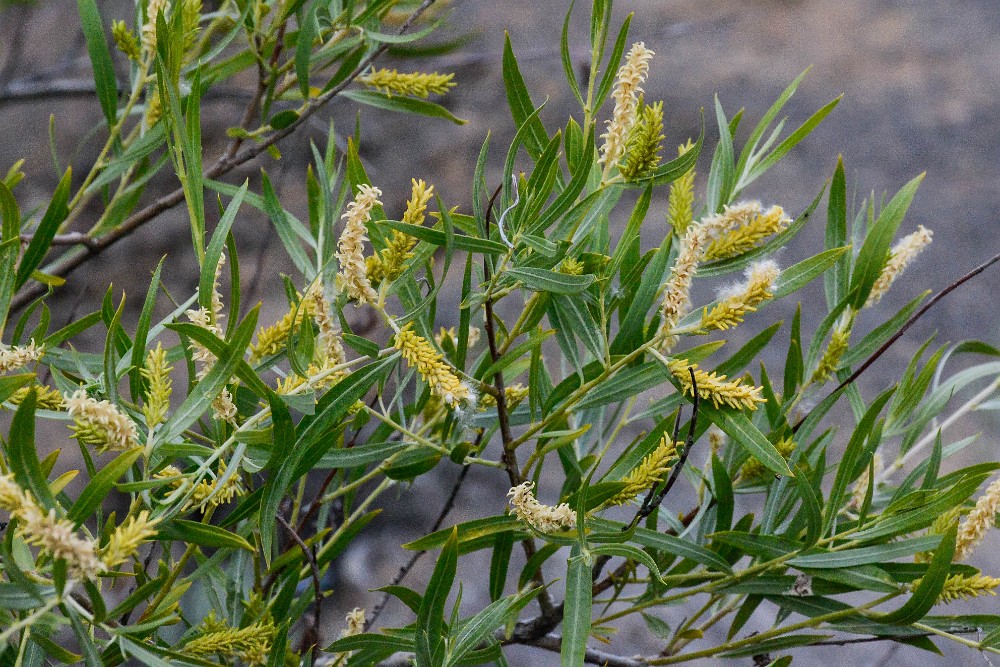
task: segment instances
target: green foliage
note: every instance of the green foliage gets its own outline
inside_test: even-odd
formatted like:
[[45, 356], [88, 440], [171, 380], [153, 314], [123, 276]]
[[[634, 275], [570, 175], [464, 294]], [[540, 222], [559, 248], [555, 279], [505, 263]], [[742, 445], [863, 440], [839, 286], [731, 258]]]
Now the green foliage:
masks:
[[[0, 186], [0, 333], [0, 398], [11, 419], [0, 445], [0, 511], [9, 522], [0, 542], [0, 656], [5, 664], [303, 664], [376, 665], [395, 656], [422, 666], [504, 663], [504, 647], [518, 643], [561, 653], [561, 664], [643, 665], [763, 655], [861, 635], [937, 650], [934, 641], [954, 639], [973, 649], [1000, 653], [1000, 615], [935, 615], [946, 601], [993, 592], [1000, 582], [961, 562], [991, 526], [1000, 502], [1000, 483], [979, 491], [1000, 465], [944, 466], [974, 439], [954, 440], [951, 430], [974, 409], [1000, 408], [1000, 351], [980, 341], [919, 351], [897, 382], [867, 397], [853, 380], [916, 312], [926, 293], [881, 322], [871, 304], [931, 237], [926, 230], [895, 243], [922, 176], [904, 185], [879, 211], [874, 200], [849, 211], [842, 161], [809, 207], [792, 215], [775, 206], [768, 231], [749, 229], [764, 217], [744, 193], [814, 129], [838, 103], [837, 97], [787, 134], [779, 116], [806, 73], [794, 80], [738, 146], [744, 115], [713, 105], [719, 140], [696, 137], [661, 165], [662, 105], [637, 94], [652, 54], [629, 42], [630, 17], [613, 27], [610, 0], [592, 3], [589, 80], [580, 81], [571, 62], [567, 15], [559, 50], [579, 114], [559, 123], [534, 102], [508, 37], [499, 64], [515, 129], [500, 183], [487, 182], [487, 137], [466, 199], [447, 202], [416, 180], [405, 212], [382, 207], [382, 192], [408, 191], [409, 183], [370, 183], [353, 135], [340, 155], [334, 130], [305, 175], [307, 210], [290, 211], [264, 171], [258, 188], [226, 181], [232, 169], [276, 147], [332, 99], [463, 123], [428, 96], [451, 88], [451, 76], [371, 69], [386, 49], [433, 52], [449, 45], [421, 43], [438, 26], [415, 1], [225, 3], [205, 14], [197, 0], [139, 2], [132, 31], [119, 20], [105, 22], [93, 0], [79, 0], [79, 11], [104, 121], [104, 147], [77, 183], [68, 169], [47, 203], [29, 212], [18, 198], [19, 163]], [[124, 296], [50, 334], [46, 299], [71, 269], [183, 200], [189, 216], [199, 287], [160, 320], [153, 315], [169, 300], [157, 266], [134, 331], [123, 324]], [[432, 470], [464, 469], [434, 529], [400, 549], [437, 554], [430, 578], [409, 588], [396, 581], [377, 590], [408, 608], [409, 624], [383, 628], [375, 607], [350, 613], [340, 638], [322, 622], [326, 572], [371, 528], [395, 534], [379, 511], [396, 488], [437, 484]], [[236, 242], [247, 207], [266, 212], [297, 274], [286, 278], [287, 314], [275, 322], [258, 322], [260, 307], [242, 300]], [[254, 69], [259, 86], [246, 118], [214, 163], [203, 154], [200, 105], [207, 92]], [[709, 164], [684, 224], [646, 246], [657, 205], [673, 182], [690, 189], [697, 164]], [[447, 516], [470, 467], [511, 488], [507, 499], [482, 494], [463, 509], [477, 517], [454, 525]], [[825, 245], [781, 271], [770, 258], [816, 218], [826, 195]], [[656, 650], [640, 660], [614, 642], [614, 632], [641, 614]], [[827, 301], [798, 308], [788, 327], [768, 314], [772, 302], [816, 287], [821, 278]], [[732, 276], [746, 270], [746, 278], [710, 303], [692, 304], [692, 281]], [[146, 205], [144, 186], [169, 164], [178, 190]], [[739, 349], [716, 336], [706, 313], [731, 326], [758, 327]], [[40, 421], [68, 427], [78, 453], [35, 437]], [[107, 31], [129, 61], [129, 80], [119, 93]], [[378, 331], [350, 331], [351, 302], [372, 314]], [[463, 577], [473, 552], [488, 553], [490, 577]], [[705, 258], [707, 246], [739, 234], [738, 252]], [[104, 348], [89, 353], [74, 341], [99, 324]], [[205, 187], [219, 195], [217, 224], [207, 225]], [[391, 256], [394, 269], [370, 280], [371, 259]], [[478, 610], [461, 600], [473, 586], [491, 602]], [[690, 485], [696, 506], [678, 506], [675, 485]], [[744, 625], [764, 613], [774, 624], [751, 635]], [[439, 312], [441, 293], [457, 297], [458, 313]], [[70, 223], [93, 216], [86, 234], [67, 234]], [[728, 621], [728, 638], [710, 642], [710, 628]], [[960, 355], [970, 359], [954, 374], [948, 361]]]

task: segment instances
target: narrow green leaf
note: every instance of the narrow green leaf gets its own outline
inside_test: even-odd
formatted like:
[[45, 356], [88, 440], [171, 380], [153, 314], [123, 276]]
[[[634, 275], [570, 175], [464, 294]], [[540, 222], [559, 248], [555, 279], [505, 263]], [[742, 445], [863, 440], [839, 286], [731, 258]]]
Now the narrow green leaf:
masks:
[[251, 552], [256, 551], [245, 538], [217, 526], [181, 519], [175, 519], [158, 527], [158, 539], [163, 540], [183, 542], [214, 548], [227, 548], [244, 549]]
[[39, 266], [47, 253], [60, 226], [68, 214], [69, 191], [71, 184], [72, 169], [68, 167], [55, 190], [48, 207], [25, 250], [16, 274], [15, 290], [19, 289]]
[[115, 125], [117, 117], [117, 104], [118, 94], [114, 68], [99, 11], [95, 0], [78, 0], [77, 6], [92, 68], [98, 100], [109, 128]]
[[593, 283], [595, 277], [591, 274], [573, 275], [542, 269], [524, 267], [508, 269], [507, 274], [524, 283], [529, 289], [539, 292], [550, 292], [558, 294], [573, 294], [581, 292]]
[[444, 119], [458, 125], [464, 125], [467, 121], [454, 115], [447, 109], [439, 104], [421, 99], [388, 95], [377, 91], [348, 89], [343, 91], [340, 95], [357, 103], [381, 109]]
[[511, 47], [509, 34], [505, 34], [505, 39], [502, 66], [503, 76], [508, 104], [512, 114], [515, 126], [519, 128], [526, 122], [530, 123], [523, 139], [526, 150], [535, 160], [540, 156], [549, 140], [541, 121], [535, 113], [536, 106], [532, 102], [527, 88], [521, 75], [516, 58]]
[[442, 664], [445, 640], [444, 627], [444, 609], [456, 575], [458, 555], [458, 528], [452, 528], [450, 536], [443, 547], [422, 599], [416, 623], [416, 657], [418, 667], [431, 667]]
[[926, 574], [922, 578], [910, 598], [901, 608], [884, 615], [877, 615], [873, 617], [881, 623], [896, 625], [909, 625], [922, 619], [937, 602], [941, 592], [950, 573], [950, 567], [954, 556], [958, 526], [956, 522], [942, 538], [934, 553]]
[[699, 408], [707, 417], [710, 421], [722, 430], [736, 443], [747, 450], [750, 454], [775, 474], [785, 476], [794, 476], [786, 461], [764, 435], [747, 417], [744, 413], [725, 408], [715, 408], [709, 401], [702, 401]]
[[79, 527], [101, 504], [119, 479], [124, 475], [143, 452], [143, 447], [137, 447], [122, 453], [109, 463], [103, 466], [99, 472], [92, 478], [68, 512], [67, 518]]
[[574, 549], [574, 554], [568, 560], [566, 587], [566, 593], [562, 626], [561, 663], [562, 667], [576, 667], [583, 664], [587, 646], [587, 640], [591, 631], [592, 605], [592, 585], [591, 568], [587, 557], [578, 553], [578, 549]]

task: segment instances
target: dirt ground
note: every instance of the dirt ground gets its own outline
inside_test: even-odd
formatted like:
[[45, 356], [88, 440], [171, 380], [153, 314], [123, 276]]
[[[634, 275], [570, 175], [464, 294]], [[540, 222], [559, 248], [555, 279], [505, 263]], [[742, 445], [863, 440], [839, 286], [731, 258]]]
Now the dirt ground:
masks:
[[[788, 82], [809, 65], [812, 70], [786, 110], [793, 127], [837, 94], [845, 97], [827, 121], [747, 194], [798, 213], [818, 194], [842, 153], [855, 198], [892, 193], [919, 172], [928, 172], [903, 227], [904, 234], [922, 224], [934, 230], [934, 245], [879, 307], [892, 312], [926, 287], [936, 290], [998, 251], [1000, 132], [1000, 17], [995, 0], [911, 1], [825, 0], [665, 1], [618, 2], [615, 22], [635, 11], [630, 35], [655, 51], [646, 97], [665, 101], [668, 146], [698, 134], [701, 108], [708, 110], [707, 135], [714, 136], [713, 94], [730, 114], [744, 106], [748, 120], [757, 120]], [[514, 127], [506, 109], [500, 71], [503, 30], [507, 29], [536, 102], [549, 99], [541, 117], [551, 132], [573, 111], [558, 56], [557, 40], [568, 1], [541, 3], [510, 0], [455, 0], [451, 28], [474, 36], [460, 51], [420, 64], [421, 68], [455, 72], [459, 86], [444, 102], [455, 114], [470, 121], [462, 126], [365, 110], [363, 156], [373, 181], [385, 191], [389, 208], [401, 208], [412, 176], [435, 182], [446, 203], [468, 209], [469, 182], [478, 150], [487, 130], [492, 130], [491, 180], [495, 182]], [[65, 32], [76, 3], [54, 0], [40, 5], [12, 7], [0, 15], [0, 170], [24, 156], [29, 177], [18, 193], [40, 203], [57, 180], [47, 146], [49, 115], [55, 114], [55, 148], [61, 163], [82, 163], [99, 148], [92, 132], [98, 117], [96, 101], [88, 97], [3, 101], [6, 85], [55, 72], [66, 79], [85, 76], [82, 40]], [[194, 288], [198, 274], [187, 250], [187, 224], [176, 209], [73, 275], [74, 286], [53, 302], [56, 312], [72, 303], [76, 313], [93, 309], [110, 282], [127, 291], [136, 306], [156, 260], [170, 252], [166, 281], [182, 294]], [[405, 491], [342, 562], [328, 619], [356, 605], [371, 607], [377, 597], [364, 591], [375, 581], [386, 582], [404, 558], [397, 544], [426, 530], [457, 469], [441, 472], [437, 489], [425, 482]], [[863, 387], [873, 389], [892, 380], [926, 338], [937, 331], [939, 343], [977, 337], [999, 345], [994, 307], [999, 270], [961, 289], [939, 305], [874, 368]], [[265, 219], [249, 214], [238, 237], [249, 302], [265, 299], [264, 321], [280, 310], [279, 272], [291, 272]], [[326, 115], [284, 145], [280, 164], [269, 158], [228, 179], [253, 178], [262, 164], [276, 177], [286, 207], [304, 214], [304, 173], [309, 139], [322, 140], [330, 117], [343, 127], [353, 126], [354, 107], [338, 101]], [[943, 659], [899, 645], [868, 645], [799, 651], [794, 664], [825, 664], [832, 659], [851, 664], [980, 664], [981, 656], [942, 641]], [[479, 472], [463, 490], [454, 521], [470, 518], [486, 497], [501, 506], [505, 484]], [[219, 151], [226, 127], [240, 114], [239, 99], [215, 99], [207, 111], [206, 154]], [[779, 256], [783, 265], [793, 263], [822, 247], [822, 215]], [[608, 650], [629, 655], [657, 650], [641, 623], [617, 636]], [[574, 58], [585, 65], [586, 2], [579, 2], [573, 22]], [[985, 414], [978, 424], [985, 433], [972, 457], [994, 456], [998, 422]], [[652, 245], [662, 239], [664, 200], [655, 201], [644, 233]], [[558, 665], [558, 658], [512, 650], [510, 665]], [[822, 312], [822, 292], [814, 288], [803, 296], [804, 319]], [[99, 2], [106, 19], [131, 16], [130, 3]], [[997, 572], [996, 537], [980, 551], [987, 574]], [[7, 52], [19, 33], [25, 48], [21, 60], [9, 63]], [[464, 594], [470, 611], [483, 601], [471, 583]], [[682, 607], [661, 613], [671, 625], [682, 620]], [[384, 620], [408, 622], [400, 610], [391, 608]], [[770, 610], [754, 621], [762, 628], [771, 622]], [[165, 190], [175, 185], [164, 177], [153, 186]], [[414, 516], [414, 507], [428, 507], [429, 516]], [[467, 576], [485, 564], [468, 561]], [[326, 638], [335, 638], [340, 626], [330, 626]]]

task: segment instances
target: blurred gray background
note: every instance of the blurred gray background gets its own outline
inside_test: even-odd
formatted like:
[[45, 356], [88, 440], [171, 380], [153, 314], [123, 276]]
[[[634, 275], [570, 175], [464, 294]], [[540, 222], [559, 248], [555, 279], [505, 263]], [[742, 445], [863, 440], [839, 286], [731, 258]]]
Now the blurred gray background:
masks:
[[[900, 233], [922, 224], [934, 230], [934, 244], [878, 306], [890, 314], [926, 287], [936, 290], [998, 251], [1000, 134], [1000, 8], [994, 0], [948, 2], [847, 0], [645, 1], [617, 2], [615, 24], [634, 11], [630, 42], [641, 40], [656, 53], [645, 89], [648, 100], [664, 99], [668, 155], [675, 145], [700, 132], [700, 109], [707, 109], [707, 139], [714, 140], [713, 95], [717, 94], [730, 116], [742, 107], [751, 127], [793, 77], [811, 64], [812, 70], [785, 110], [792, 128], [837, 94], [846, 96], [828, 120], [746, 194], [798, 214], [820, 191], [842, 153], [855, 200], [894, 192], [917, 173], [928, 172]], [[448, 31], [472, 36], [457, 52], [415, 63], [391, 63], [400, 67], [455, 72], [458, 87], [442, 101], [466, 126], [363, 109], [362, 156], [390, 211], [401, 211], [413, 176], [435, 184], [445, 203], [468, 213], [471, 175], [485, 132], [493, 131], [489, 181], [497, 185], [504, 152], [515, 129], [506, 108], [500, 70], [503, 31], [507, 29], [536, 104], [548, 100], [541, 117], [550, 132], [565, 125], [567, 114], [577, 112], [565, 82], [558, 53], [558, 37], [568, 2], [535, 3], [506, 0], [455, 0]], [[96, 99], [89, 95], [29, 97], [16, 93], [41, 81], [88, 81], [85, 51], [71, 0], [9, 6], [0, 11], [0, 171], [23, 156], [28, 177], [17, 191], [23, 210], [44, 202], [58, 180], [48, 146], [49, 116], [54, 113], [54, 147], [60, 163], [86, 167], [102, 143]], [[153, 267], [163, 254], [171, 254], [164, 272], [169, 289], [183, 295], [195, 288], [197, 277], [182, 209], [174, 209], [80, 270], [50, 304], [58, 317], [93, 311], [110, 282], [127, 292], [137, 310]], [[329, 605], [326, 639], [336, 638], [344, 612], [356, 605], [371, 608], [378, 598], [365, 589], [386, 582], [406, 558], [397, 545], [427, 531], [458, 470], [446, 462], [437, 477], [402, 491], [342, 562]], [[994, 327], [1000, 273], [985, 275], [944, 300], [866, 375], [861, 388], [872, 390], [892, 382], [925, 338], [937, 331], [939, 343], [975, 337], [1000, 344]], [[236, 229], [247, 303], [264, 300], [263, 322], [280, 315], [283, 305], [277, 273], [293, 272], [265, 218], [246, 208]], [[281, 162], [266, 157], [227, 177], [228, 182], [257, 181], [259, 166], [268, 168], [286, 207], [305, 218], [304, 176], [309, 140], [324, 141], [329, 118], [345, 129], [353, 126], [355, 107], [337, 101], [282, 146]], [[940, 641], [945, 659], [894, 644], [799, 650], [794, 664], [811, 665], [837, 660], [858, 664], [991, 664], [981, 655]], [[450, 523], [499, 510], [506, 488], [504, 481], [476, 470], [462, 491]], [[206, 157], [216, 155], [242, 112], [243, 96], [210, 97], [205, 112]], [[822, 214], [777, 258], [785, 267], [818, 251], [823, 243]], [[659, 650], [641, 623], [627, 627], [607, 649], [627, 656]], [[588, 3], [580, 1], [570, 30], [573, 56], [581, 75], [587, 63]], [[470, 612], [483, 604], [483, 560], [467, 560], [464, 598]], [[987, 431], [968, 456], [971, 461], [996, 456], [996, 422], [986, 416], [965, 431]], [[643, 232], [650, 247], [663, 239], [666, 190], [656, 196]], [[558, 665], [558, 657], [516, 649], [509, 652], [511, 665]], [[802, 295], [804, 320], [826, 312], [817, 284]], [[105, 21], [133, 16], [130, 2], [99, 2]], [[997, 574], [994, 538], [976, 557], [988, 574]], [[156, 178], [147, 197], [175, 188], [173, 177]], [[389, 605], [383, 622], [409, 622], [398, 606]], [[684, 608], [670, 608], [659, 615], [673, 625], [683, 620]], [[773, 621], [773, 607], [754, 618], [758, 630]], [[412, 576], [418, 582], [432, 563], [428, 557]], [[978, 608], [999, 611], [992, 598], [978, 600]], [[453, 309], [438, 308], [444, 325]]]

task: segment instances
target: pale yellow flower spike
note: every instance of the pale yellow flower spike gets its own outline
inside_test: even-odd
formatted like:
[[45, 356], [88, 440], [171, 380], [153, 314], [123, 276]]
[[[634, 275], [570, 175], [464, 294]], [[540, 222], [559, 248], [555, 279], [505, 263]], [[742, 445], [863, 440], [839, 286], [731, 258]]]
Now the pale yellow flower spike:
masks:
[[617, 82], [612, 95], [615, 101], [612, 117], [607, 123], [607, 131], [600, 137], [605, 140], [601, 150], [600, 163], [614, 165], [623, 157], [628, 136], [635, 122], [638, 97], [643, 91], [641, 85], [647, 76], [650, 60], [654, 52], [646, 48], [641, 41], [633, 45], [625, 58], [625, 62], [617, 71]]
[[814, 372], [809, 382], [821, 385], [825, 383], [839, 367], [842, 356], [847, 351], [852, 328], [851, 323], [847, 323], [834, 329], [829, 343]]
[[741, 285], [733, 286], [712, 310], [703, 309], [701, 328], [726, 330], [742, 322], [747, 313], [755, 312], [758, 306], [774, 297], [772, 289], [780, 273], [777, 264], [771, 260], [752, 264], [746, 271], [747, 281]]
[[607, 501], [606, 505], [621, 505], [632, 501], [640, 494], [662, 481], [670, 471], [677, 453], [676, 444], [665, 433], [656, 448], [641, 461], [639, 465], [621, 480], [627, 484], [618, 494]]
[[300, 303], [291, 307], [282, 318], [270, 326], [258, 329], [256, 342], [250, 346], [251, 362], [253, 363], [282, 351], [290, 335], [300, 326], [303, 319], [307, 316], [313, 316], [313, 304], [312, 300], [302, 298]]
[[[666, 220], [678, 237], [682, 238], [693, 221], [695, 170], [691, 169], [671, 184], [669, 193]], [[680, 145], [678, 149], [678, 157], [682, 156], [694, 147], [693, 142], [689, 140], [686, 144]]]
[[321, 363], [323, 369], [330, 368], [346, 362], [346, 354], [341, 342], [341, 333], [334, 320], [330, 311], [330, 307], [324, 295], [322, 283], [318, 281], [309, 290], [306, 299], [310, 304], [309, 309], [319, 328]]
[[345, 227], [338, 244], [337, 258], [340, 266], [337, 282], [350, 298], [355, 299], [362, 303], [374, 304], [377, 299], [377, 295], [367, 275], [364, 254], [364, 244], [367, 239], [366, 223], [370, 220], [372, 207], [382, 204], [378, 199], [382, 193], [378, 188], [362, 184], [354, 201], [348, 204], [347, 210], [342, 216], [346, 221]]
[[142, 44], [148, 53], [152, 53], [156, 48], [156, 27], [157, 17], [162, 13], [166, 19], [171, 7], [169, 0], [149, 0], [146, 10], [146, 20], [142, 27]]
[[740, 379], [726, 381], [726, 375], [718, 375], [714, 372], [709, 373], [698, 368], [697, 364], [693, 364], [684, 359], [676, 359], [669, 362], [669, 368], [681, 385], [683, 393], [693, 396], [693, 387], [688, 370], [690, 366], [694, 371], [699, 397], [704, 400], [710, 400], [716, 408], [726, 406], [741, 410], [743, 409], [756, 410], [759, 404], [767, 401], [761, 396], [762, 388], [744, 385]]
[[558, 532], [570, 529], [576, 525], [577, 515], [565, 502], [554, 507], [541, 504], [531, 492], [535, 483], [528, 481], [510, 489], [507, 495], [510, 500], [510, 504], [516, 517], [523, 522], [544, 533]]
[[[996, 596], [996, 589], [1000, 584], [1000, 579], [981, 574], [969, 575], [958, 574], [948, 577], [938, 597], [937, 602], [946, 604], [958, 600], [967, 600], [984, 595]], [[916, 580], [911, 585], [914, 589], [919, 586], [920, 580]]]
[[747, 252], [755, 247], [766, 238], [786, 228], [791, 221], [780, 206], [773, 206], [761, 214], [759, 202], [750, 202], [726, 208], [743, 214], [733, 220], [737, 226], [721, 233], [719, 237], [713, 240], [706, 249], [705, 260], [711, 260], [732, 257]]
[[33, 338], [26, 346], [8, 346], [0, 344], [0, 373], [5, 373], [22, 368], [30, 363], [39, 361], [43, 357], [45, 350], [44, 345], [38, 345], [37, 347]]
[[150, 519], [148, 511], [142, 509], [137, 516], [130, 516], [112, 533], [107, 544], [101, 551], [101, 561], [109, 568], [113, 568], [125, 562], [137, 553], [139, 546], [158, 534], [154, 527], [158, 523], [158, 519]]
[[415, 333], [409, 325], [396, 334], [394, 347], [401, 351], [403, 357], [411, 367], [414, 367], [431, 389], [432, 393], [445, 401], [450, 407], [470, 398], [470, 390], [455, 374], [451, 368], [427, 340]]
[[17, 522], [17, 533], [28, 545], [38, 547], [42, 553], [54, 559], [65, 559], [72, 577], [94, 579], [106, 568], [97, 555], [97, 546], [94, 541], [77, 534], [71, 521], [58, 518], [54, 509], [46, 511], [36, 503], [30, 492], [24, 490], [15, 482], [12, 474], [0, 475], [0, 509], [7, 511]]
[[238, 659], [249, 665], [262, 665], [266, 663], [277, 629], [273, 622], [269, 620], [237, 629], [231, 628], [205, 633], [191, 640], [182, 648], [186, 654], [196, 656], [220, 656], [231, 659]]
[[168, 363], [166, 352], [158, 341], [156, 348], [148, 352], [145, 364], [140, 371], [149, 384], [146, 396], [146, 402], [143, 408], [143, 413], [146, 419], [147, 426], [151, 428], [163, 422], [167, 411], [170, 405], [170, 399], [172, 392], [172, 382], [170, 376], [172, 368]]
[[957, 535], [954, 562], [960, 562], [968, 558], [983, 539], [988, 531], [994, 526], [995, 516], [1000, 509], [1000, 478], [992, 483], [978, 500], [974, 508], [959, 526]]
[[402, 95], [426, 98], [433, 94], [441, 95], [446, 93], [455, 86], [454, 73], [442, 74], [437, 72], [429, 73], [418, 72], [402, 73], [394, 69], [383, 68], [378, 70], [373, 70], [359, 77], [357, 81], [390, 96], [395, 95]]
[[65, 402], [62, 394], [57, 390], [45, 385], [39, 385], [34, 387], [23, 387], [12, 394], [8, 400], [12, 405], [20, 405], [33, 388], [36, 393], [36, 408], [56, 411], [65, 408]]
[[904, 237], [891, 249], [889, 257], [874, 285], [864, 306], [871, 306], [877, 304], [889, 289], [893, 282], [902, 274], [905, 268], [932, 242], [933, 232], [920, 224], [916, 231]]
[[95, 446], [98, 452], [110, 451], [122, 451], [130, 449], [138, 444], [138, 437], [135, 423], [108, 400], [97, 400], [88, 396], [86, 390], [82, 388], [63, 398], [69, 415], [75, 419], [74, 434], [82, 442]]

